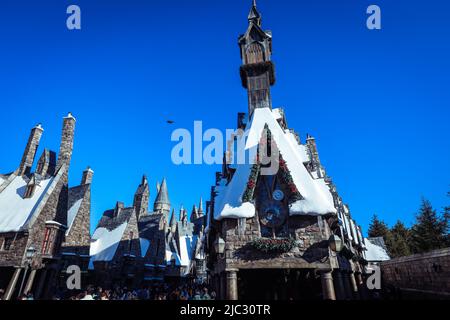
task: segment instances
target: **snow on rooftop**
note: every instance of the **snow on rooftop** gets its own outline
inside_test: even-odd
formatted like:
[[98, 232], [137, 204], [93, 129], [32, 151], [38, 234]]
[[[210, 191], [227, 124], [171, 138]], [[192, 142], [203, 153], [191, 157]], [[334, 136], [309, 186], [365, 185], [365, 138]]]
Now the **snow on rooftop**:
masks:
[[364, 253], [365, 255], [365, 259], [369, 262], [378, 262], [390, 260], [390, 258], [388, 254], [384, 248], [373, 243], [369, 240], [370, 239], [365, 238], [365, 244], [367, 249]]
[[32, 216], [36, 211], [39, 205], [46, 193], [49, 189], [54, 178], [41, 181], [36, 187], [33, 197], [24, 199], [23, 197], [27, 187], [27, 182], [20, 176], [16, 176], [11, 182], [0, 194], [0, 232], [4, 232], [19, 231]]
[[113, 259], [117, 249], [119, 245], [128, 223], [126, 222], [121, 225], [115, 229], [111, 231], [105, 228], [98, 228], [94, 233], [90, 247], [90, 254], [92, 262], [97, 261], [110, 261]]
[[347, 235], [350, 240], [353, 240], [353, 237], [351, 232], [351, 228], [350, 224], [349, 219], [345, 213], [344, 215], [344, 220], [345, 230]]
[[83, 199], [79, 199], [69, 208], [67, 218], [68, 228], [66, 232], [66, 235], [68, 235], [70, 231], [75, 219], [78, 212], [81, 206]]
[[[303, 164], [306, 159], [306, 154], [299, 145], [293, 134], [289, 131], [285, 132], [278, 123], [276, 119], [276, 115], [268, 108], [259, 108], [254, 111], [253, 116], [249, 125], [248, 137], [246, 143], [246, 150], [250, 155], [254, 154], [267, 124], [278, 147], [291, 173], [293, 180], [304, 199], [292, 204], [290, 210], [290, 215], [322, 215], [330, 213], [336, 213], [332, 196], [328, 187], [322, 179], [314, 180], [311, 176], [306, 168]], [[228, 185], [220, 185], [216, 188], [217, 194], [215, 205], [215, 219], [220, 220], [226, 218], [252, 218], [255, 214], [255, 208], [252, 203], [242, 203], [242, 197], [247, 185], [252, 166], [251, 164], [241, 164], [236, 166], [236, 171], [232, 179]], [[243, 135], [240, 139], [245, 139], [247, 135]]]
[[282, 119], [283, 118], [282, 113], [282, 109], [278, 108], [272, 110], [273, 116], [274, 116], [276, 120]]
[[245, 186], [247, 185], [251, 170], [251, 165], [247, 164], [240, 165], [237, 165], [237, 169], [230, 183], [226, 186], [224, 179], [216, 189], [218, 195], [215, 201], [215, 219], [220, 220], [224, 218], [252, 218], [255, 214], [255, 208], [253, 204], [248, 202], [244, 203], [242, 202], [242, 198], [245, 191]]
[[353, 239], [354, 239], [357, 244], [359, 244], [358, 233], [357, 235], [355, 224], [353, 220], [351, 218], [350, 221], [350, 225]]
[[141, 255], [143, 257], [145, 257], [147, 254], [148, 250], [150, 246], [150, 242], [149, 240], [144, 238], [140, 238]]
[[0, 187], [2, 185], [5, 180], [6, 179], [2, 179], [4, 178], [0, 176]]
[[183, 236], [181, 237], [180, 238], [180, 262], [181, 266], [190, 266], [191, 261], [193, 256], [197, 241], [198, 236]]

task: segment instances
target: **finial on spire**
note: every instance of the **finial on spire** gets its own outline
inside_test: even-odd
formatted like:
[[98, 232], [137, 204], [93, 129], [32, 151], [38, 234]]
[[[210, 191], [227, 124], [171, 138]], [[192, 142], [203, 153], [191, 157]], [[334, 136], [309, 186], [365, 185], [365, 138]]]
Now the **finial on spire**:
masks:
[[250, 22], [252, 22], [258, 25], [259, 26], [261, 26], [261, 16], [257, 9], [257, 7], [256, 0], [253, 0], [252, 7], [248, 16], [249, 23]]

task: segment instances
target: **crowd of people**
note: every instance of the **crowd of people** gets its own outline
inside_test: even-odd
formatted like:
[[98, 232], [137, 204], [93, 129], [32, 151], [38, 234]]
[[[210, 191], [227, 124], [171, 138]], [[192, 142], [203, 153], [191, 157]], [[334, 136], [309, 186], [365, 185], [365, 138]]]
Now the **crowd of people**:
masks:
[[210, 291], [208, 287], [204, 285], [183, 285], [172, 287], [168, 285], [159, 285], [150, 288], [146, 287], [138, 289], [132, 289], [125, 287], [116, 287], [113, 289], [104, 289], [100, 287], [89, 286], [86, 290], [74, 294], [70, 292], [65, 292], [55, 295], [54, 300], [216, 300], [216, 294], [214, 291]]

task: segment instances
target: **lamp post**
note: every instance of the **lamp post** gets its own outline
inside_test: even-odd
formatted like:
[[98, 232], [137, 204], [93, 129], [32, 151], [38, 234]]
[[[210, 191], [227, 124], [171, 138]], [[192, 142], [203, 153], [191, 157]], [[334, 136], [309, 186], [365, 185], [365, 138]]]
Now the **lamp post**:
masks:
[[341, 238], [337, 235], [332, 235], [329, 239], [329, 245], [332, 251], [336, 252], [337, 253], [341, 252], [343, 248], [343, 242]]
[[220, 237], [218, 237], [215, 242], [214, 245], [214, 246], [216, 253], [222, 256], [224, 254], [225, 250], [225, 241]]
[[33, 246], [28, 247], [25, 254], [25, 269], [23, 278], [21, 284], [19, 292], [19, 296], [21, 295], [26, 277], [33, 258], [35, 256], [36, 250]]

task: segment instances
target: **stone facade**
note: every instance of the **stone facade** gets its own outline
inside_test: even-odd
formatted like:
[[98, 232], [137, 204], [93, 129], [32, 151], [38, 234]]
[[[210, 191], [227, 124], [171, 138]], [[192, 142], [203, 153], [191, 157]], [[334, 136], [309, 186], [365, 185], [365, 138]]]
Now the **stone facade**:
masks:
[[450, 299], [450, 248], [447, 248], [427, 253], [398, 258], [380, 263], [382, 275], [382, 288], [394, 298], [433, 298]]

